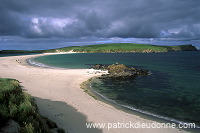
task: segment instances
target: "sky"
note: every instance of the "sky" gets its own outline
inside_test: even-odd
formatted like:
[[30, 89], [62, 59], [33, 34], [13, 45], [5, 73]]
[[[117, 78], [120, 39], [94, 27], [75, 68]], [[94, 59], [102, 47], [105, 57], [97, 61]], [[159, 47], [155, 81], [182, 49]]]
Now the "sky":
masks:
[[27, 50], [56, 48], [68, 46], [75, 46], [95, 44], [124, 42], [133, 43], [145, 43], [159, 45], [173, 45], [192, 44], [200, 49], [200, 1], [198, 0], [17, 0], [1, 0], [0, 5], [0, 50], [7, 49], [22, 49]]

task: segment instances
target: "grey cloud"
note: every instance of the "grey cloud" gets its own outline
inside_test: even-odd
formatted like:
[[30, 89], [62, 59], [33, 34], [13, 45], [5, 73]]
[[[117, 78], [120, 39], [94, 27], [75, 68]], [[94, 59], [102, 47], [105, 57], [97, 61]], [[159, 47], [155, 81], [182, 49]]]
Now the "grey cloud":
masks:
[[95, 11], [93, 10], [84, 10], [83, 12], [79, 12], [75, 18], [75, 22], [74, 22], [70, 24], [65, 26], [64, 28], [64, 32], [65, 32], [67, 36], [71, 37], [75, 36], [79, 37], [90, 36], [102, 36], [103, 33], [102, 33], [107, 27], [108, 29], [109, 24], [106, 19]]
[[[14, 0], [2, 0], [0, 4], [0, 36], [20, 36], [28, 38], [50, 38], [57, 37], [66, 38], [87, 37], [91, 36], [102, 37], [120, 37], [125, 38], [129, 37], [146, 38], [170, 37], [200, 38], [200, 31], [197, 25], [200, 24], [200, 18], [199, 14], [200, 10], [200, 1], [196, 0], [123, 0], [125, 1], [117, 0], [70, 0], [57, 0], [59, 1], [51, 0], [22, 0], [18, 1]], [[177, 32], [168, 32], [172, 29], [177, 29]], [[160, 34], [164, 31], [169, 34]], [[33, 22], [34, 18], [38, 21]], [[185, 26], [188, 28], [180, 28]]]
[[193, 25], [186, 25], [182, 30], [177, 33], [173, 33], [171, 34], [169, 33], [167, 37], [182, 38], [186, 38], [199, 39], [200, 35], [200, 25], [197, 26]]

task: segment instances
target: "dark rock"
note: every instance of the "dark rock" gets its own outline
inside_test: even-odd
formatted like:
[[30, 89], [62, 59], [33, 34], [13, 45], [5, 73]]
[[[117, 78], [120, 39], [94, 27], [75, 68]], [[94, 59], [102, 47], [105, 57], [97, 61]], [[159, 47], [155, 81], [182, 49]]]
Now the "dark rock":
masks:
[[134, 77], [140, 75], [148, 75], [149, 73], [149, 71], [147, 70], [138, 69], [131, 67], [127, 67], [127, 66], [123, 64], [119, 64], [118, 63], [110, 65], [97, 64], [93, 66], [95, 67], [91, 67], [94, 69], [101, 70], [108, 70], [108, 73], [110, 74], [104, 75], [102, 76], [105, 77], [113, 77], [117, 78], [118, 77], [123, 78]]

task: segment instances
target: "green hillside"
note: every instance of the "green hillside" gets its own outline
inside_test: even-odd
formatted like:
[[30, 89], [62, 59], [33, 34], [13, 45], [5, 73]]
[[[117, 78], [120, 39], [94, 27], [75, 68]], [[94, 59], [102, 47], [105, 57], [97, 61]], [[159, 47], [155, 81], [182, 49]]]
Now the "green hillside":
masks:
[[47, 50], [44, 52], [65, 52], [69, 51], [78, 52], [95, 53], [118, 53], [135, 52], [140, 52], [144, 53], [155, 52], [161, 52], [178, 51], [193, 51], [197, 50], [195, 46], [189, 45], [170, 46], [161, 46], [155, 45], [143, 44], [125, 43], [116, 43], [112, 44], [104, 44], [94, 45], [80, 46], [66, 47], [57, 49]]
[[102, 44], [96, 45], [78, 46], [66, 47], [62, 48], [46, 50], [29, 51], [15, 50], [4, 50], [0, 51], [0, 54], [15, 53], [47, 53], [54, 52], [52, 53], [61, 52], [66, 52], [71, 51], [75, 52], [94, 53], [118, 53], [137, 52], [145, 53], [156, 52], [161, 52], [180, 51], [195, 51], [197, 50], [195, 46], [189, 45], [168, 46], [163, 46], [144, 44], [125, 43], [113, 43], [111, 44]]

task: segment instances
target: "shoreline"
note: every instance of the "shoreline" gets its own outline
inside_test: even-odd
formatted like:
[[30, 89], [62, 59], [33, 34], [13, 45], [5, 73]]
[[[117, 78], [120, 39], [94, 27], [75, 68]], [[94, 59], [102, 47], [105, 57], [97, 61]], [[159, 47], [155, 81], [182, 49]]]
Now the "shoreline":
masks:
[[[5, 78], [13, 78], [19, 80], [28, 93], [37, 98], [41, 100], [35, 99], [41, 114], [47, 117], [56, 122], [58, 126], [70, 132], [85, 131], [90, 129], [83, 129], [86, 128], [85, 123], [79, 123], [80, 118], [73, 115], [77, 113], [84, 117], [84, 122], [108, 123], [123, 122], [139, 122], [152, 123], [156, 121], [154, 121], [142, 118], [139, 116], [133, 114], [129, 114], [120, 110], [117, 110], [115, 107], [94, 99], [90, 96], [84, 92], [84, 90], [80, 88], [80, 84], [85, 81], [92, 77], [96, 76], [101, 74], [87, 73], [88, 69], [50, 69], [34, 67], [27, 64], [25, 64], [25, 60], [32, 57], [40, 56], [46, 54], [41, 54], [37, 55], [18, 56], [12, 57], [1, 57], [0, 60], [2, 62], [0, 65], [1, 72], [0, 73], [0, 77]], [[111, 129], [109, 130], [105, 128], [103, 129], [97, 129], [93, 131], [96, 132], [140, 132], [147, 132], [149, 133], [158, 132], [188, 132], [183, 130], [177, 129], [155, 129], [151, 128], [145, 129]], [[54, 103], [55, 102], [60, 102], [67, 107], [63, 106], [57, 107], [58, 105]], [[68, 110], [68, 105], [73, 108], [71, 112]], [[45, 103], [40, 101], [44, 100], [49, 100]], [[21, 64], [15, 60], [20, 60]], [[68, 117], [72, 119], [68, 121]], [[52, 102], [55, 104], [50, 104]]]
[[[177, 125], [183, 123], [189, 123], [189, 122], [178, 120], [174, 118], [162, 116], [163, 115], [158, 115], [154, 113], [151, 113], [147, 111], [141, 110], [137, 108], [135, 108], [129, 105], [117, 103], [115, 100], [112, 100], [107, 97], [104, 95], [94, 90], [91, 85], [93, 81], [99, 77], [101, 76], [95, 76], [81, 84], [84, 90], [86, 90], [86, 93], [91, 96], [97, 100], [99, 100], [114, 107], [119, 110], [121, 110], [127, 113], [137, 115], [145, 119], [146, 119], [158, 122], [165, 123], [176, 123]], [[196, 125], [197, 127], [194, 129], [185, 129], [186, 131], [197, 132], [198, 132], [200, 127]]]

